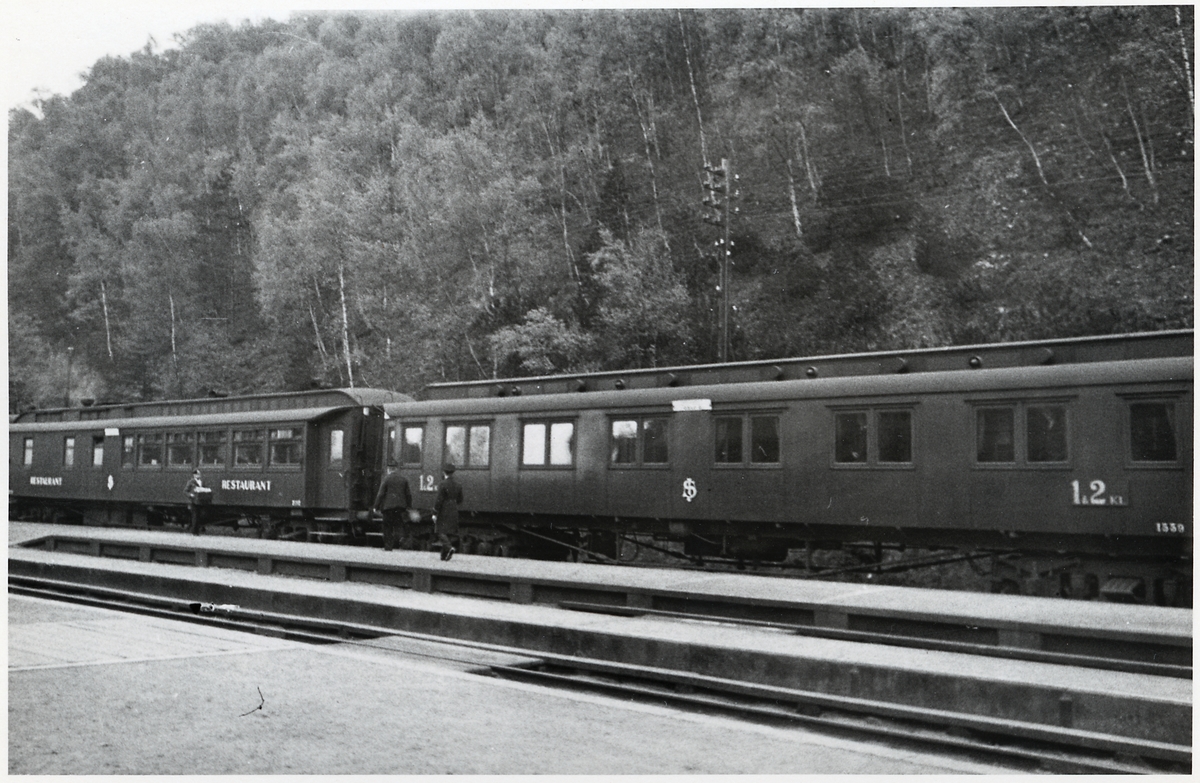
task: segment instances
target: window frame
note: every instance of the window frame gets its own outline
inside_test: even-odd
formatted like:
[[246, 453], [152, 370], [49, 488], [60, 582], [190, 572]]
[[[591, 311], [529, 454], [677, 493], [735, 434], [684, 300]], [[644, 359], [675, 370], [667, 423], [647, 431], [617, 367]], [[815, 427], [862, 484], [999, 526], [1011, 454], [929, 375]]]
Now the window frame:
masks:
[[[917, 428], [919, 403], [915, 401], [904, 402], [870, 403], [859, 405], [846, 405], [830, 406], [830, 430], [832, 434], [830, 454], [830, 465], [835, 470], [915, 470], [918, 464], [917, 451]], [[882, 417], [889, 414], [908, 414], [908, 461], [885, 460], [881, 458], [883, 428], [881, 424]], [[863, 460], [855, 461], [839, 461], [839, 444], [838, 425], [839, 415], [861, 415], [865, 417], [864, 439], [866, 448]]]
[[63, 465], [64, 469], [74, 469], [75, 465], [75, 452], [77, 439], [75, 435], [65, 435], [63, 438]]
[[[577, 417], [568, 416], [560, 417], [520, 419], [520, 434], [519, 469], [524, 470], [546, 470], [573, 471], [578, 463], [577, 444], [579, 430]], [[571, 459], [568, 464], [556, 463], [552, 462], [553, 450], [553, 427], [562, 424], [569, 424], [572, 428], [570, 440], [570, 453]], [[533, 425], [541, 425], [545, 427], [542, 448], [543, 463], [526, 463], [527, 435], [527, 428]]]
[[22, 467], [29, 468], [33, 466], [34, 456], [34, 439], [31, 435], [23, 438], [23, 450]]
[[[163, 470], [165, 465], [165, 433], [158, 431], [136, 433], [135, 442], [135, 466], [137, 470]], [[159, 460], [157, 464], [144, 462], [147, 446], [157, 446], [159, 450]]]
[[[1054, 396], [1012, 399], [990, 399], [966, 400], [972, 409], [970, 425], [972, 431], [971, 452], [972, 470], [1071, 470], [1074, 466], [1075, 456], [1072, 442], [1075, 414], [1073, 410], [1077, 397]], [[1029, 458], [1029, 409], [1060, 407], [1064, 413], [1064, 436], [1066, 455], [1065, 460], [1045, 461], [1034, 461]], [[980, 411], [1005, 409], [1012, 411], [1013, 431], [1013, 461], [991, 462], [979, 461], [978, 418]]]
[[[451, 420], [443, 423], [442, 452], [442, 463], [453, 462], [458, 470], [490, 470], [492, 462], [493, 434], [493, 420]], [[486, 429], [488, 433], [485, 460], [483, 464], [477, 464], [473, 462], [472, 457], [475, 452], [473, 448], [473, 434], [476, 429]], [[460, 428], [464, 430], [463, 437], [463, 444], [464, 452], [461, 460], [451, 458], [449, 445], [449, 436], [451, 428]]]
[[[194, 456], [196, 467], [203, 469], [223, 470], [229, 467], [230, 457], [230, 437], [228, 429], [210, 429], [208, 430], [199, 430], [196, 435]], [[216, 442], [220, 455], [220, 462], [206, 462], [202, 459], [205, 447], [213, 445], [204, 438], [209, 435], [216, 435], [220, 437]]]
[[[164, 452], [164, 463], [167, 469], [179, 471], [193, 471], [197, 465], [197, 439], [194, 431], [177, 431], [168, 431], [165, 435]], [[184, 463], [177, 463], [173, 461], [175, 449], [180, 442], [186, 446], [189, 461]]]
[[[344, 467], [346, 458], [346, 429], [342, 427], [333, 427], [328, 430], [328, 437], [326, 441], [328, 446], [326, 450], [327, 460], [327, 468], [338, 469]], [[389, 438], [389, 447], [391, 442]]]
[[[662, 470], [671, 468], [670, 429], [671, 415], [664, 413], [615, 413], [608, 416], [608, 468], [618, 470], [641, 469]], [[650, 421], [659, 421], [663, 423], [663, 437], [666, 443], [667, 457], [663, 462], [647, 462], [646, 457], [646, 423]], [[616, 462], [614, 450], [616, 443], [614, 425], [618, 422], [632, 422], [634, 426], [633, 449], [633, 462]]]
[[[290, 471], [298, 471], [303, 469], [305, 461], [305, 454], [306, 428], [303, 424], [285, 425], [267, 427], [265, 440], [266, 450], [264, 462], [266, 468]], [[276, 447], [280, 443], [286, 448], [294, 448], [297, 452], [295, 461], [276, 462]], [[277, 433], [288, 431], [296, 433], [290, 437], [278, 437]]]
[[[392, 429], [393, 436], [390, 459], [394, 464], [404, 467], [413, 467], [418, 468], [423, 467], [426, 450], [425, 443], [428, 428], [426, 420], [417, 422], [411, 421], [397, 423]], [[405, 460], [405, 452], [408, 446], [407, 433], [412, 430], [420, 431], [420, 438], [417, 446], [419, 453], [416, 460]]]
[[[712, 468], [720, 470], [738, 470], [743, 469], [766, 470], [780, 470], [783, 466], [783, 457], [786, 453], [783, 423], [786, 409], [772, 408], [762, 409], [716, 410], [712, 412], [711, 444]], [[755, 419], [774, 419], [779, 461], [770, 462], [754, 461], [755, 440], [753, 423]], [[740, 419], [740, 447], [741, 453], [739, 461], [718, 461], [718, 428], [717, 421], [724, 419]]]
[[[229, 469], [240, 471], [261, 471], [265, 469], [268, 457], [267, 448], [266, 427], [259, 427], [237, 428], [231, 429], [230, 440], [230, 460]], [[239, 442], [246, 444], [257, 444], [260, 450], [260, 456], [258, 462], [252, 463], [239, 463], [237, 457], [239, 441], [236, 436], [243, 433], [255, 433], [262, 436], [253, 440], [244, 440]]]
[[[1167, 394], [1121, 395], [1124, 409], [1122, 431], [1124, 462], [1127, 469], [1136, 470], [1176, 470], [1184, 468], [1183, 455], [1186, 445], [1181, 438], [1181, 420], [1185, 413], [1180, 404], [1183, 394]], [[1172, 406], [1174, 410], [1174, 421], [1172, 425], [1175, 449], [1175, 457], [1171, 460], [1135, 460], [1133, 453], [1133, 406], [1148, 404], [1159, 404]]]
[[91, 468], [103, 468], [104, 464], [106, 437], [103, 435], [92, 435], [92, 453]]

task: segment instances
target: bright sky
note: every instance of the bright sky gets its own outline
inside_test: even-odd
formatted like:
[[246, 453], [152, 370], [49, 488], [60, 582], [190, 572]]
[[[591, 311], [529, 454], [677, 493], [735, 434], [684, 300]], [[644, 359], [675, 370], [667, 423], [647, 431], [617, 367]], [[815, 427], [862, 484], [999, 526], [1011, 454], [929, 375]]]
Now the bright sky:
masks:
[[153, 36], [156, 52], [175, 47], [173, 36], [201, 23], [226, 21], [235, 26], [246, 20], [256, 22], [268, 17], [286, 20], [294, 11], [339, 5], [335, 2], [312, 3], [301, 0], [248, 0], [239, 3], [228, 0], [6, 0], [0, 4], [0, 28], [3, 32], [3, 97], [5, 113], [16, 106], [29, 106], [39, 90], [67, 96], [82, 85], [81, 75], [104, 55], [123, 57], [143, 48]]

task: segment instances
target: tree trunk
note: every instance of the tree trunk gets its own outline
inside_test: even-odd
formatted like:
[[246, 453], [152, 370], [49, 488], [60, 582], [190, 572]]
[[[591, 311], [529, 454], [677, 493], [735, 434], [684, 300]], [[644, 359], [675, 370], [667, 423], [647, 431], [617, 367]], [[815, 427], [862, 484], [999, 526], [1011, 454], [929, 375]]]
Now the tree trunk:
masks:
[[703, 165], [709, 165], [705, 133], [702, 116], [691, 58], [690, 47], [685, 29], [681, 11], [677, 10], [677, 17], [684, 46], [685, 58], [687, 66], [692, 97], [697, 116]]
[[1142, 128], [1138, 123], [1124, 79], [1122, 79], [1122, 88], [1126, 102], [1129, 115], [1134, 128], [1143, 162], [1144, 172], [1151, 189], [1153, 201], [1157, 206], [1159, 202], [1159, 193], [1151, 159], [1148, 154]]
[[106, 288], [103, 278], [100, 282], [102, 307], [106, 336], [106, 346], [108, 355], [110, 362], [114, 361], [111, 334], [111, 324], [107, 305]]
[[658, 227], [669, 252], [669, 243], [666, 238], [659, 195], [657, 176], [652, 146], [657, 146], [653, 117], [653, 99], [651, 95], [647, 96], [645, 116], [644, 120], [642, 107], [638, 99], [637, 92], [631, 72], [626, 72], [631, 91], [631, 97], [638, 115], [639, 124], [642, 132], [644, 149], [650, 173], [652, 192]]
[[175, 396], [181, 396], [182, 391], [179, 387], [180, 382], [177, 351], [176, 336], [176, 326], [175, 307], [172, 293], [168, 291], [168, 295], [170, 310], [170, 334], [172, 367], [176, 385]]
[[342, 340], [349, 387], [354, 389], [354, 379], [350, 348], [348, 320], [348, 313], [346, 301], [344, 270], [344, 263], [339, 262], [339, 290], [342, 318]]

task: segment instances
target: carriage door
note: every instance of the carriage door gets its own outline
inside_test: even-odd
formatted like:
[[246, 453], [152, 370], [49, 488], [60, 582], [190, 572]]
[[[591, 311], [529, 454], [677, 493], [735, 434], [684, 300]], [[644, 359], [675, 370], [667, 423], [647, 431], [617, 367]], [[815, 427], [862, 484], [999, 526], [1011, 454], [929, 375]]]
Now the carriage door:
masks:
[[705, 399], [674, 400], [670, 437], [672, 476], [672, 518], [682, 520], [708, 518], [711, 512], [713, 499], [712, 468], [711, 400]]
[[350, 507], [350, 493], [353, 482], [355, 438], [357, 434], [354, 427], [355, 416], [348, 412], [330, 416], [312, 429], [315, 435], [308, 477], [311, 486], [315, 488], [315, 496], [309, 500], [311, 507], [318, 509], [346, 509]]

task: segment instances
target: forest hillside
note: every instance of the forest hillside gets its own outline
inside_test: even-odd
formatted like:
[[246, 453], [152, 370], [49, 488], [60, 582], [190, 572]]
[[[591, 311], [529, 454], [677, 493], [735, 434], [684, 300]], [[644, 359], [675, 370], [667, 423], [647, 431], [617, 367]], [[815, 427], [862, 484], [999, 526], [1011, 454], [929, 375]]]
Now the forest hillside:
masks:
[[696, 10], [297, 14], [287, 22], [197, 27], [163, 49], [96, 61], [79, 90], [9, 114], [8, 251], [10, 409], [91, 399], [110, 401], [354, 385], [412, 391], [436, 381], [1166, 329], [1193, 326], [1194, 22], [1192, 6], [960, 9]]

